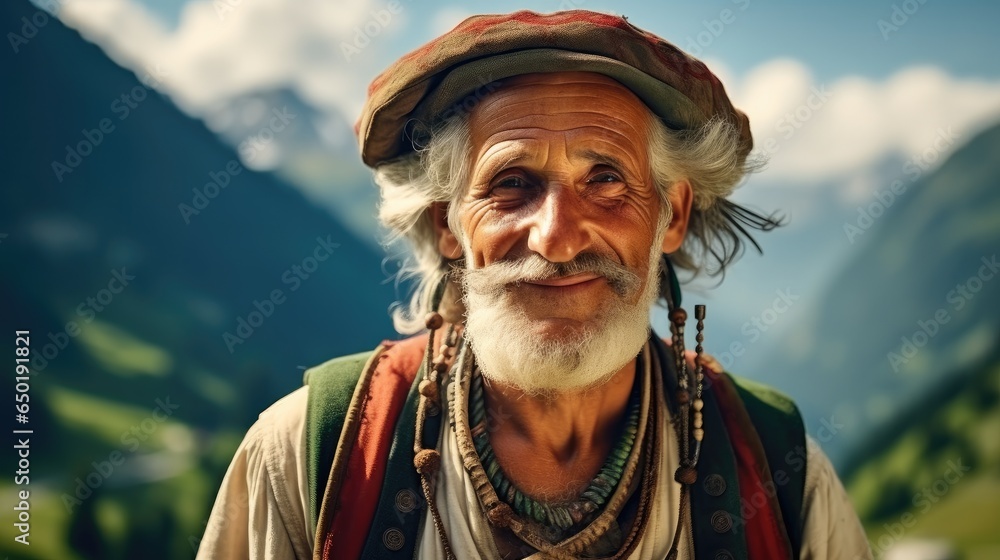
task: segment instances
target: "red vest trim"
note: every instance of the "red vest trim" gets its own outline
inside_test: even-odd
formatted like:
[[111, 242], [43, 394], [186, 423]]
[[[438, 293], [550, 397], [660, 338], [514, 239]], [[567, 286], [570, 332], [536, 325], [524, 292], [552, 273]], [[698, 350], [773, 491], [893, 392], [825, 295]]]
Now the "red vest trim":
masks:
[[[376, 356], [377, 362], [364, 373], [351, 404], [351, 409], [343, 429], [338, 453], [323, 502], [319, 524], [323, 542], [316, 550], [321, 551], [321, 559], [346, 558], [359, 558], [371, 527], [385, 473], [385, 469], [395, 426], [423, 357], [427, 336], [423, 335], [398, 342], [383, 341], [384, 351]], [[335, 477], [337, 464], [346, 460], [342, 477]], [[339, 451], [345, 451], [348, 455], [341, 459]]]

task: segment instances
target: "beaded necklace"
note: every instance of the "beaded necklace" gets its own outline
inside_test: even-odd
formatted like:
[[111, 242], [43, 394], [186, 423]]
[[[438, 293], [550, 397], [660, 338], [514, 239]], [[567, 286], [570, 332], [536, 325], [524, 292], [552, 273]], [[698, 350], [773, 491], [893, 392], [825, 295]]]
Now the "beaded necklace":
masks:
[[548, 527], [563, 531], [586, 521], [604, 505], [621, 480], [625, 464], [635, 443], [640, 413], [640, 382], [635, 380], [627, 405], [626, 424], [621, 437], [592, 481], [576, 500], [560, 503], [544, 503], [527, 496], [513, 485], [504, 473], [495, 456], [489, 441], [482, 376], [477, 370], [471, 381], [469, 409], [472, 439], [481, 463], [498, 497], [512, 507], [517, 514], [528, 519], [532, 519]]
[[[702, 360], [705, 305], [695, 305], [697, 329], [694, 372], [688, 370], [684, 349], [684, 327], [687, 315], [680, 305], [679, 283], [669, 260], [664, 255], [663, 259], [671, 284], [667, 298], [678, 386], [674, 402], [680, 410], [675, 424], [682, 449], [681, 463], [673, 477], [681, 485], [679, 513], [667, 560], [677, 560], [682, 526], [691, 524], [690, 514], [691, 502], [689, 488], [697, 479], [696, 469], [704, 436], [702, 412], [703, 407], [702, 394], [704, 377]], [[439, 450], [423, 447], [423, 429], [428, 416], [439, 414], [441, 405], [440, 388], [449, 371], [458, 341], [454, 323], [449, 327], [438, 355], [432, 358], [436, 332], [445, 323], [438, 312], [429, 312], [424, 320], [429, 332], [423, 367], [424, 376], [419, 385], [420, 398], [417, 409], [414, 450], [414, 465], [420, 477], [422, 489], [447, 560], [455, 560], [433, 493], [432, 480], [442, 466]], [[483, 493], [477, 491], [489, 523], [496, 527], [510, 527], [524, 540], [539, 550], [547, 550], [551, 545], [520, 532], [524, 525], [512, 515], [517, 504], [517, 489], [510, 500], [512, 485], [507, 481], [506, 492], [500, 495], [493, 477], [502, 472], [493, 456], [494, 472], [484, 480], [488, 502], [483, 502]], [[476, 438], [468, 453], [480, 459], [480, 475], [487, 475], [482, 470], [484, 451]], [[608, 498], [622, 478], [620, 466], [617, 477], [606, 493], [591, 494]], [[538, 515], [546, 515], [542, 519], [552, 520], [551, 505], [541, 504]], [[470, 468], [469, 456], [463, 451], [466, 468], [474, 479], [476, 475], [474, 462]], [[628, 426], [634, 429], [638, 425], [630, 409]], [[444, 286], [444, 282], [435, 297], [434, 308], [438, 307]], [[637, 389], [634, 383], [629, 407], [634, 406]], [[485, 405], [476, 423], [477, 427], [485, 421]], [[597, 480], [604, 471], [603, 467], [587, 491], [595, 487], [595, 483], [604, 488]], [[525, 519], [537, 520], [535, 507], [531, 507], [530, 514]], [[484, 403], [480, 378], [477, 401]], [[633, 430], [628, 448], [632, 449], [636, 437]], [[459, 383], [452, 382], [449, 386], [453, 395]], [[557, 521], [548, 527], [555, 532], [559, 526]], [[456, 421], [453, 414], [450, 419], [454, 430]], [[522, 494], [521, 505], [523, 510], [526, 497]], [[652, 478], [648, 477], [645, 486], [649, 488]], [[565, 523], [565, 518], [557, 512], [556, 516]], [[693, 438], [694, 450], [689, 448]], [[592, 515], [599, 506], [586, 515]]]

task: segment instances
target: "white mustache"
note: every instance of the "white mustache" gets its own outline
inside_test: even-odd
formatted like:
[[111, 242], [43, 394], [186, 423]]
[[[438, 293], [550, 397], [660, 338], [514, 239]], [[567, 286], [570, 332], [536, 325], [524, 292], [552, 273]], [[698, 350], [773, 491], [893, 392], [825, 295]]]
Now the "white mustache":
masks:
[[639, 289], [642, 279], [623, 265], [608, 257], [592, 253], [582, 253], [569, 262], [559, 263], [551, 262], [536, 254], [531, 254], [518, 260], [500, 261], [478, 269], [460, 268], [465, 289], [482, 294], [501, 295], [509, 286], [532, 281], [547, 280], [584, 273], [592, 273], [605, 278], [614, 292], [620, 296], [624, 296]]

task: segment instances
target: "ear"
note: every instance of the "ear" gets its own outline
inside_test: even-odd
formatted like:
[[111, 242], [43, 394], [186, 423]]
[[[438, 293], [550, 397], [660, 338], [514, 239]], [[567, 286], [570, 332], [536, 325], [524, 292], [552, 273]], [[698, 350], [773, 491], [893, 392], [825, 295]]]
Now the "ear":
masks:
[[662, 247], [663, 253], [668, 254], [675, 252], [681, 247], [686, 234], [689, 222], [693, 200], [692, 187], [686, 178], [674, 183], [670, 188], [667, 196], [672, 208], [672, 216], [670, 224], [665, 232]]
[[439, 251], [444, 258], [454, 260], [462, 257], [462, 247], [458, 240], [449, 227], [447, 218], [448, 208], [447, 203], [433, 203], [430, 209], [432, 222], [434, 227], [436, 237]]

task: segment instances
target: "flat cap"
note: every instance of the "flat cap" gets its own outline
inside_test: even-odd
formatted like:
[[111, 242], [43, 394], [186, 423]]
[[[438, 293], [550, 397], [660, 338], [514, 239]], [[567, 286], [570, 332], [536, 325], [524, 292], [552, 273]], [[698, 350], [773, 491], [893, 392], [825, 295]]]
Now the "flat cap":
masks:
[[522, 74], [568, 71], [587, 71], [607, 75], [630, 89], [672, 130], [695, 129], [714, 117], [730, 121], [738, 138], [743, 160], [751, 151], [753, 143], [747, 115], [733, 107], [719, 79], [702, 63], [663, 39], [630, 24], [626, 18], [584, 10], [573, 10], [546, 14], [524, 11], [499, 15], [481, 15], [468, 18], [452, 30], [399, 59], [372, 82], [363, 111], [355, 127], [364, 164], [373, 167], [412, 151], [412, 127], [417, 123], [430, 126], [452, 114], [468, 110], [497, 87], [499, 80]]

